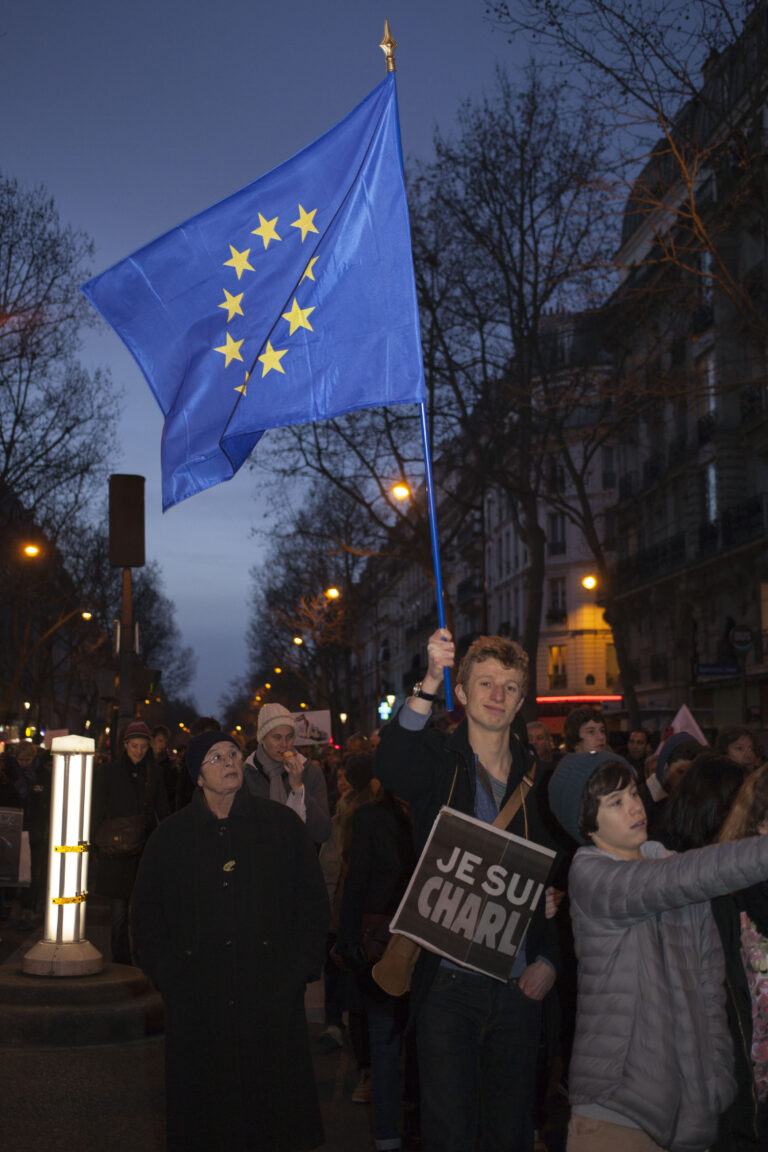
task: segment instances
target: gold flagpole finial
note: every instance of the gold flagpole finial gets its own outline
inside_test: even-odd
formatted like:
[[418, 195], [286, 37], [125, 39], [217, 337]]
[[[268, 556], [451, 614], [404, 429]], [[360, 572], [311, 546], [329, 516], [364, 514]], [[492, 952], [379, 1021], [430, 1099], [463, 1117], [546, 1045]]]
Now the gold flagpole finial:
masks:
[[385, 25], [384, 36], [379, 46], [384, 53], [386, 60], [386, 72], [392, 72], [396, 71], [394, 55], [394, 51], [397, 47], [397, 43], [392, 36], [390, 29], [388, 20], [385, 18]]

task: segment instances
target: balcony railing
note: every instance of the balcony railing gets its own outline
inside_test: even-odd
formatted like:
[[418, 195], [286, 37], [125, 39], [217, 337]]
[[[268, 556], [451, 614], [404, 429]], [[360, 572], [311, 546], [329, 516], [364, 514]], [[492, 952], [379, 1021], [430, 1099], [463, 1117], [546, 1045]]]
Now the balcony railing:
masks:
[[714, 433], [716, 421], [715, 414], [711, 412], [699, 418], [697, 425], [697, 429], [698, 441], [700, 445], [710, 442]]
[[643, 481], [644, 485], [648, 486], [656, 482], [660, 477], [662, 470], [662, 460], [661, 455], [657, 453], [652, 456], [643, 463]]
[[757, 494], [738, 504], [725, 510], [721, 521], [723, 546], [727, 549], [766, 535], [766, 494]]
[[768, 533], [768, 495], [760, 493], [726, 509], [717, 521], [702, 524], [699, 529], [699, 551], [701, 556], [708, 556], [729, 550], [762, 538]]
[[764, 416], [766, 405], [766, 388], [764, 384], [757, 383], [750, 385], [743, 390], [740, 397], [741, 415], [741, 423], [750, 426]]
[[550, 624], [556, 624], [565, 623], [567, 619], [567, 610], [564, 608], [549, 608], [546, 613], [546, 621]]
[[681, 532], [650, 547], [644, 549], [633, 556], [624, 558], [617, 564], [617, 573], [620, 586], [635, 586], [658, 578], [684, 565], [686, 561], [686, 546], [685, 533]]
[[637, 487], [637, 476], [634, 471], [630, 471], [619, 477], [619, 499], [623, 501], [629, 499], [636, 493]]
[[458, 603], [462, 605], [477, 596], [481, 596], [483, 592], [483, 585], [474, 575], [461, 581], [458, 586], [456, 594]]
[[686, 534], [681, 532], [634, 555], [620, 558], [617, 565], [617, 580], [620, 588], [634, 587], [666, 575], [686, 565], [688, 561], [709, 557], [768, 537], [768, 493], [758, 493], [738, 504], [727, 508], [717, 520], [701, 522], [686, 549]]

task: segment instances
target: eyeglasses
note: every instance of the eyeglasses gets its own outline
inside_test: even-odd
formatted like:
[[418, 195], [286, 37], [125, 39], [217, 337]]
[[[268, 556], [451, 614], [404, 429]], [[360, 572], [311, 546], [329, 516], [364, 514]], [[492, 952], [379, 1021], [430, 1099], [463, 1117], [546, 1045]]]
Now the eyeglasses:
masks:
[[217, 766], [226, 761], [233, 761], [237, 760], [241, 757], [241, 753], [239, 749], [233, 748], [232, 750], [224, 753], [216, 753], [206, 760], [202, 761], [202, 766], [210, 765]]

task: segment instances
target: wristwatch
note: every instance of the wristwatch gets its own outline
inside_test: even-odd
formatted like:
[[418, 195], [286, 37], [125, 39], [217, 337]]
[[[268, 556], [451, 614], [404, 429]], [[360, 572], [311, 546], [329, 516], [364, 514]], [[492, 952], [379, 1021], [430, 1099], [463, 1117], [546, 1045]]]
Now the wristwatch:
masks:
[[422, 682], [418, 682], [412, 686], [411, 697], [418, 697], [431, 702], [435, 701], [438, 697], [437, 694], [427, 692], [423, 688]]

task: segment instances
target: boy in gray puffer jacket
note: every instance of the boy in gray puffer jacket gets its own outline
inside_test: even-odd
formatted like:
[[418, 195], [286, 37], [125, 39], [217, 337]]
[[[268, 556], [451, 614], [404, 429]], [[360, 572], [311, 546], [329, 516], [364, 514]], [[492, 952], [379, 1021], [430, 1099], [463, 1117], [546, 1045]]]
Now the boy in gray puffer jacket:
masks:
[[570, 907], [578, 965], [578, 998], [576, 1032], [569, 1075], [572, 1111], [567, 1152], [705, 1152], [717, 1135], [718, 1117], [734, 1096], [733, 1052], [726, 1018], [722, 945], [708, 903], [711, 898], [768, 878], [768, 836], [676, 854], [647, 839], [646, 817], [629, 764], [610, 750], [564, 756], [550, 780], [549, 793], [552, 812], [567, 832], [583, 846], [576, 853], [569, 876]]

